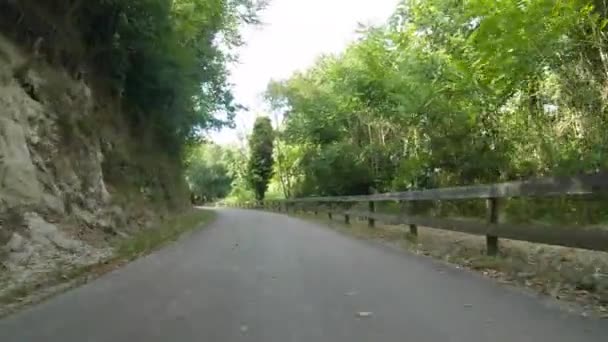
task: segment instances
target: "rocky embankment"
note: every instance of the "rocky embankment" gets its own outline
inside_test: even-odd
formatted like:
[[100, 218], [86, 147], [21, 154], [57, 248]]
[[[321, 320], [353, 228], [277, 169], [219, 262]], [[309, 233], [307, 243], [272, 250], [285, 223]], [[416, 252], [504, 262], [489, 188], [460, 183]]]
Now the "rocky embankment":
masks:
[[[152, 206], [155, 191], [168, 191], [162, 186], [161, 168], [141, 165], [133, 147], [141, 143], [133, 138], [120, 121], [120, 105], [99, 98], [84, 80], [75, 78], [61, 68], [53, 67], [25, 52], [4, 37], [0, 37], [0, 297], [24, 285], [41, 283], [58, 270], [96, 263], [112, 255], [112, 241], [149, 225], [166, 214], [166, 203], [158, 201]], [[113, 173], [114, 185], [107, 181], [107, 173]], [[166, 201], [170, 194], [163, 193], [155, 196]], [[164, 177], [171, 177], [170, 172], [165, 170]]]

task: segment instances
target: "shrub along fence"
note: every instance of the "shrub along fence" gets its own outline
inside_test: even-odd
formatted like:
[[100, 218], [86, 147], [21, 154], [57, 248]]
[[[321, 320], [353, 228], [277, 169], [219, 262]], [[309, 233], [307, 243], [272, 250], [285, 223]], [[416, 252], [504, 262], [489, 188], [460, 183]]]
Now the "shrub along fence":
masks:
[[[553, 177], [486, 185], [469, 186], [355, 196], [315, 197], [247, 203], [240, 205], [241, 207], [263, 209], [285, 212], [300, 210], [312, 211], [316, 214], [323, 212], [330, 218], [337, 216], [343, 216], [345, 224], [350, 224], [351, 217], [359, 217], [367, 220], [370, 227], [374, 227], [377, 221], [387, 224], [409, 225], [409, 233], [414, 237], [418, 235], [418, 226], [422, 226], [477, 235], [486, 236], [487, 255], [497, 255], [499, 246], [498, 239], [502, 238], [608, 252], [608, 230], [597, 228], [582, 228], [575, 225], [554, 225], [546, 226], [530, 224], [504, 223], [502, 219], [504, 201], [510, 198], [569, 197], [603, 194], [608, 193], [608, 173], [604, 172], [570, 177]], [[486, 200], [486, 221], [477, 221], [436, 217], [418, 214], [416, 208], [430, 201], [454, 201], [471, 199]], [[381, 213], [376, 210], [380, 202], [393, 202], [400, 203], [398, 213]], [[353, 210], [352, 207], [360, 207], [366, 204], [367, 210]]]

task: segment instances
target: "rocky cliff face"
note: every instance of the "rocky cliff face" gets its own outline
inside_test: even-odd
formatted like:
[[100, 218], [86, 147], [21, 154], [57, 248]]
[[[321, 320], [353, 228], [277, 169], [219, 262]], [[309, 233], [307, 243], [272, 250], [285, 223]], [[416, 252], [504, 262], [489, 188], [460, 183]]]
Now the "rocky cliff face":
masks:
[[[164, 200], [153, 208], [153, 192], [164, 191], [163, 180], [176, 175], [168, 168], [150, 167], [140, 163], [143, 155], [134, 155], [136, 150], [142, 150], [120, 122], [119, 106], [100, 99], [83, 80], [76, 80], [63, 70], [34, 60], [7, 39], [0, 37], [0, 294], [26, 282], [35, 282], [58, 267], [92, 264], [111, 255], [111, 240], [151, 224], [166, 212], [166, 202], [172, 198], [168, 192], [157, 196]], [[103, 173], [113, 173], [112, 178], [121, 185], [108, 183]]]

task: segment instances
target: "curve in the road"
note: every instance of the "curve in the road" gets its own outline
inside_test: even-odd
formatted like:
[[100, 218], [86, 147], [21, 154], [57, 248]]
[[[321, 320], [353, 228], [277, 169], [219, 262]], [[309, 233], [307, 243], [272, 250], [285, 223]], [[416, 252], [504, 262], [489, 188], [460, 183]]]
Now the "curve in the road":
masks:
[[96, 281], [13, 316], [0, 321], [0, 342], [163, 341], [229, 342], [238, 341], [273, 342], [299, 341], [332, 342], [375, 341], [450, 342], [535, 342], [608, 341], [608, 325], [605, 321], [586, 319], [563, 312], [539, 299], [501, 286], [465, 271], [454, 269], [427, 259], [347, 237], [315, 224], [277, 214], [240, 210], [220, 210], [218, 218], [209, 228], [190, 235], [167, 248], [135, 262]]

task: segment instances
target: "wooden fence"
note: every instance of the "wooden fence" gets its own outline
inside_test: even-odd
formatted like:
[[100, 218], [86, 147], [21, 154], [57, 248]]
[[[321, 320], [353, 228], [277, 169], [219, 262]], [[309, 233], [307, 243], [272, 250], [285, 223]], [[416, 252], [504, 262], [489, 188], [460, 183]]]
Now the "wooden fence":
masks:
[[[488, 255], [496, 255], [498, 251], [498, 239], [502, 238], [608, 252], [608, 231], [600, 228], [583, 228], [575, 226], [545, 226], [525, 224], [506, 224], [502, 222], [502, 209], [505, 199], [523, 197], [527, 198], [561, 196], [579, 196], [603, 193], [608, 193], [608, 173], [603, 172], [572, 177], [553, 177], [497, 184], [446, 188], [356, 196], [318, 197], [303, 198], [244, 204], [245, 207], [256, 208], [286, 212], [297, 210], [307, 210], [315, 213], [324, 212], [331, 218], [335, 216], [343, 216], [346, 224], [350, 223], [351, 216], [367, 219], [369, 227], [374, 227], [376, 222], [399, 225], [409, 225], [410, 235], [418, 236], [418, 226], [423, 226], [446, 230], [485, 236]], [[453, 201], [465, 199], [482, 199], [487, 201], [487, 219], [482, 222], [415, 215], [415, 203], [422, 201]], [[402, 204], [399, 213], [395, 214], [380, 213], [375, 210], [378, 202], [398, 202]], [[343, 210], [345, 206], [361, 203], [367, 203], [368, 210]]]

